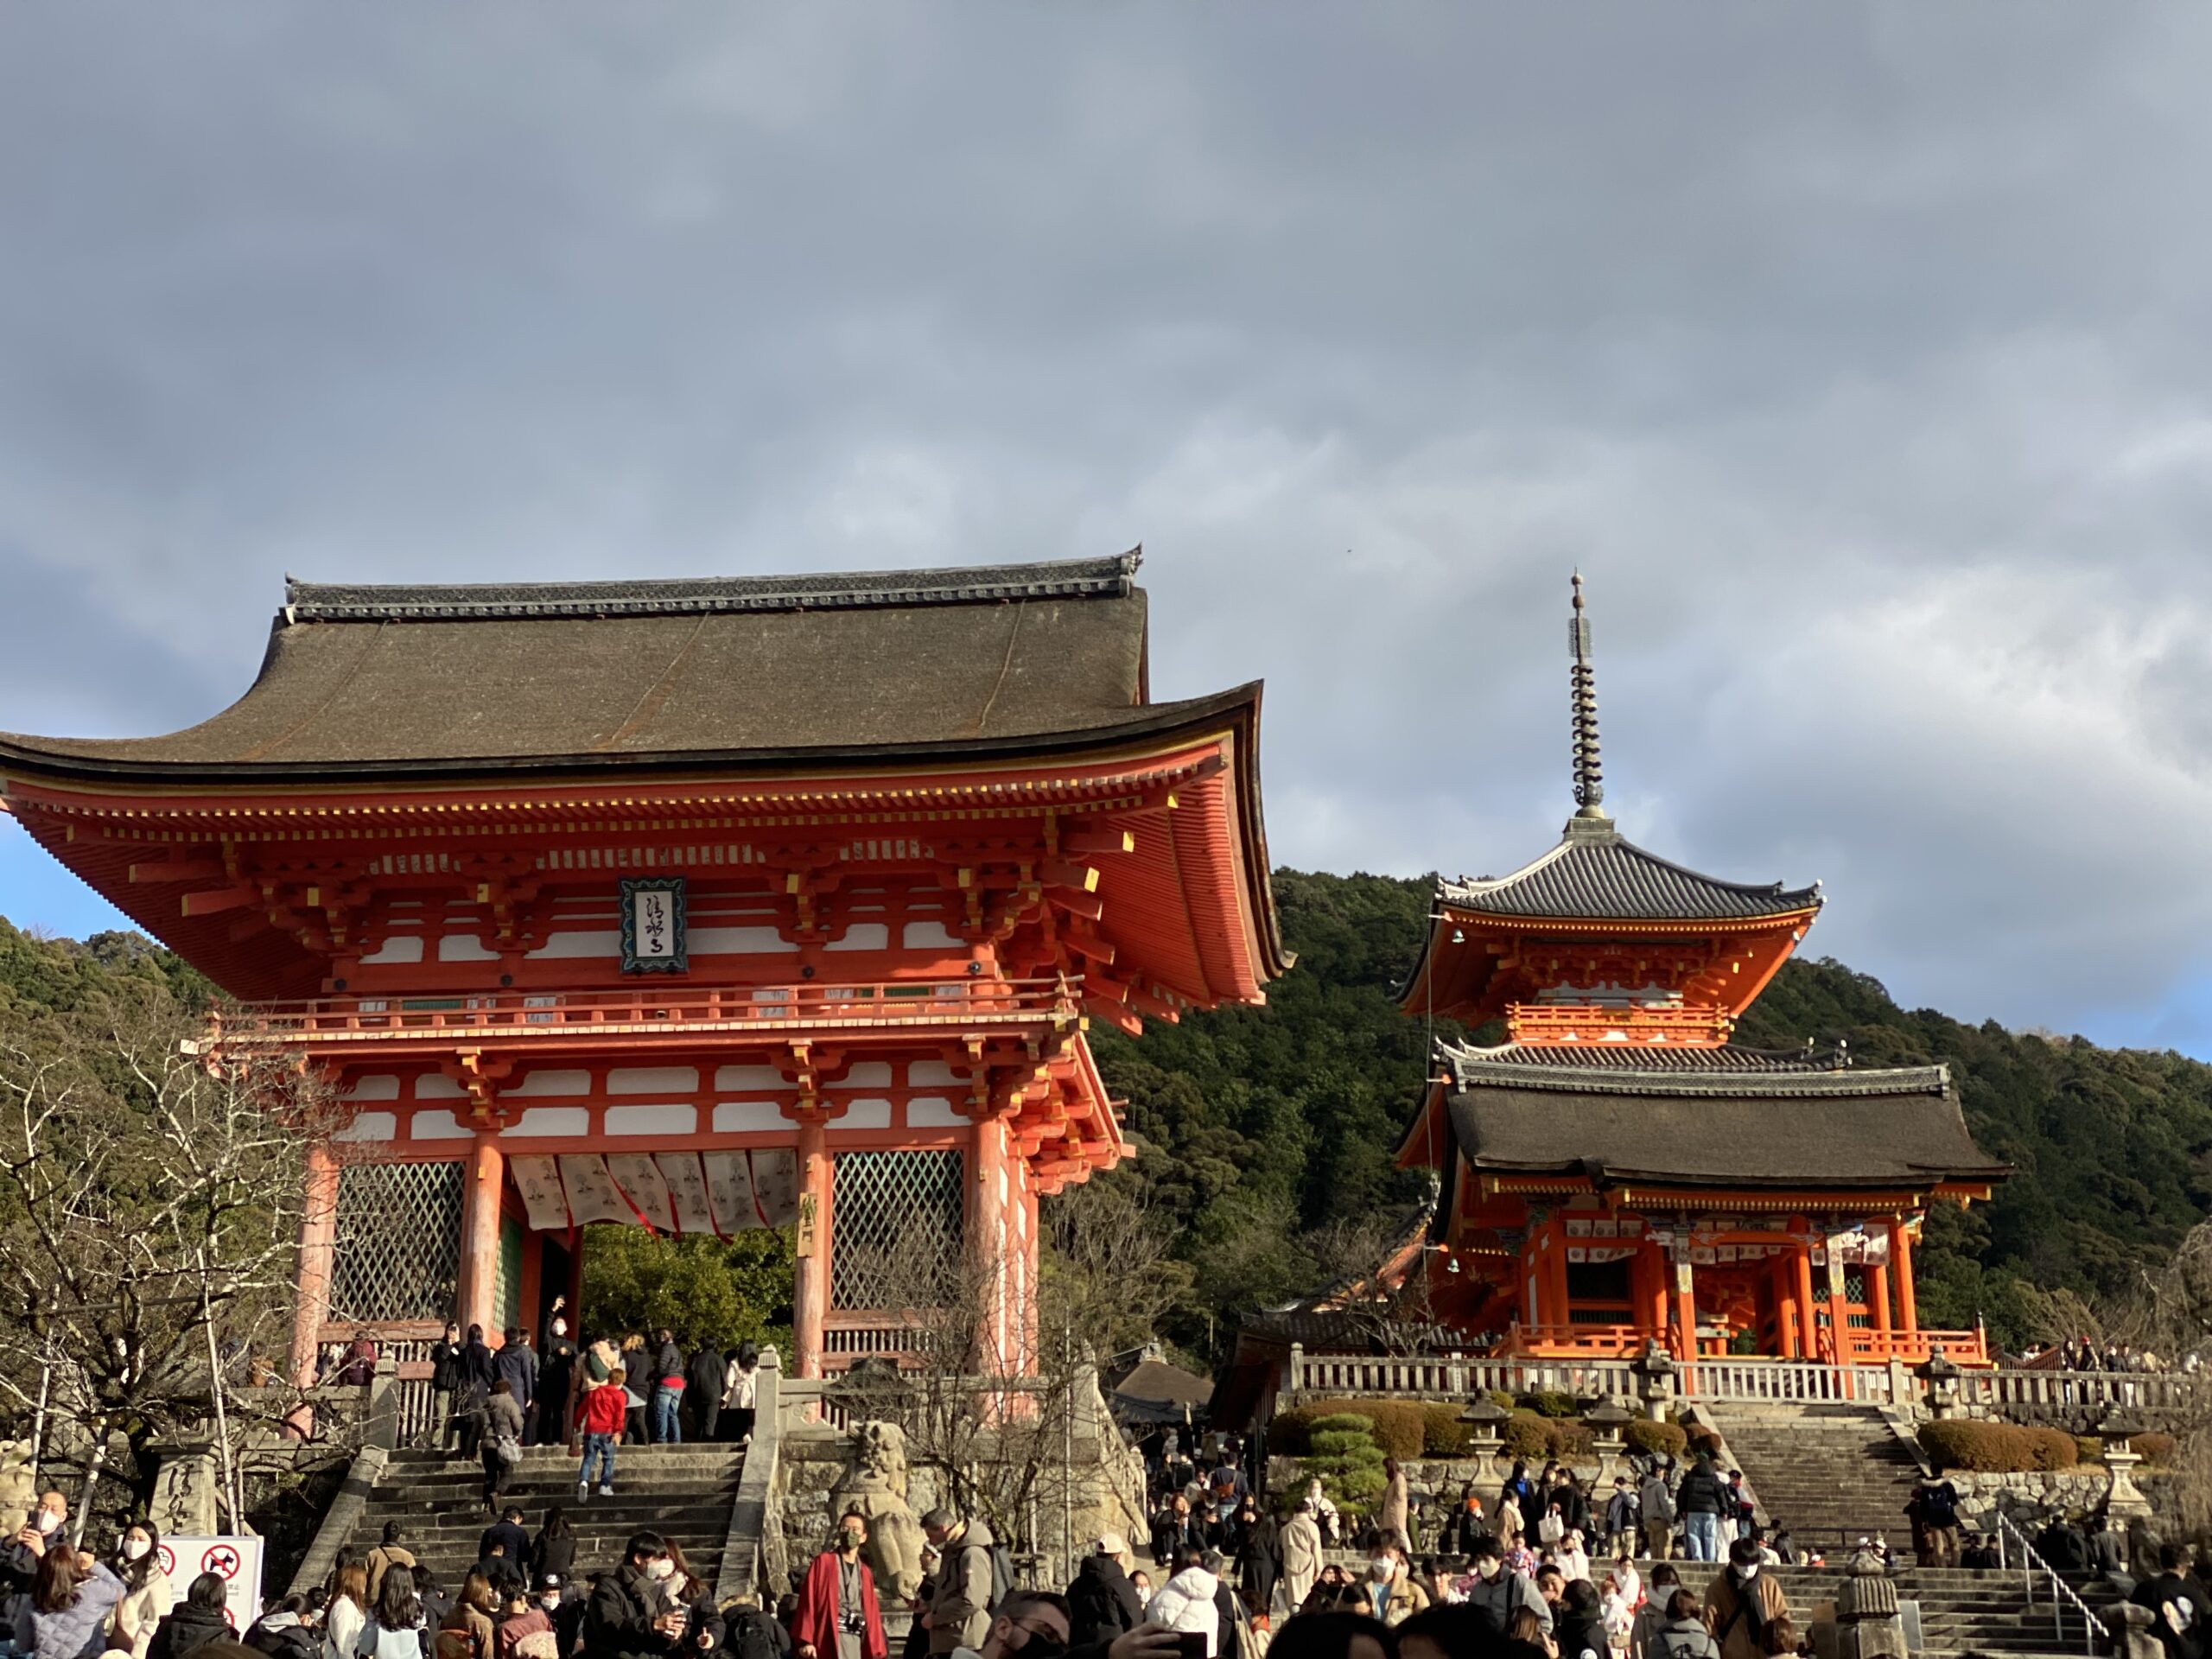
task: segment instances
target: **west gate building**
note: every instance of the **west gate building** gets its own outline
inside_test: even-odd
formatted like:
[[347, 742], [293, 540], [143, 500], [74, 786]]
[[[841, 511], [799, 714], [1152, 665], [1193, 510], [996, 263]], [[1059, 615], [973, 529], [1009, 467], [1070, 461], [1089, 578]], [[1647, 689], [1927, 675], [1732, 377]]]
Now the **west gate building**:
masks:
[[[1040, 1200], [1115, 1162], [1127, 1148], [1084, 1037], [1092, 1020], [1125, 1029], [1227, 1001], [1255, 1002], [1285, 965], [1269, 893], [1257, 762], [1259, 686], [1169, 703], [1151, 700], [1146, 601], [1133, 555], [1096, 561], [840, 576], [486, 587], [289, 586], [257, 680], [232, 708], [172, 736], [120, 741], [0, 737], [0, 784], [9, 810], [54, 856], [240, 1001], [225, 1017], [232, 1039], [296, 1045], [336, 1089], [346, 1124], [314, 1154], [293, 1370], [308, 1381], [321, 1344], [365, 1325], [393, 1344], [431, 1338], [444, 1320], [531, 1326], [556, 1288], [577, 1300], [585, 1226], [639, 1225], [672, 1234], [795, 1228], [797, 1371], [816, 1376], [899, 1344], [881, 1267], [904, 1252], [983, 1262], [1015, 1326], [1035, 1287]], [[1004, 1363], [1021, 1363], [1024, 1332], [995, 1333]]]

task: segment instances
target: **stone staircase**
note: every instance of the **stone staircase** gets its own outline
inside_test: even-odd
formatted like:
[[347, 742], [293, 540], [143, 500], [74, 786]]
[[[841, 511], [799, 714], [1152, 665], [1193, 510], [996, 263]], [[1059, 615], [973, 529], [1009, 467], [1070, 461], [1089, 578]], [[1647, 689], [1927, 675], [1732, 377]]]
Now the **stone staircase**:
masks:
[[1788, 1528], [1800, 1550], [1817, 1545], [1832, 1562], [1859, 1537], [1879, 1534], [1909, 1559], [1910, 1526], [1903, 1512], [1920, 1475], [1916, 1454], [1896, 1438], [1878, 1410], [1847, 1406], [1809, 1406], [1799, 1408], [1732, 1408], [1713, 1412], [1716, 1426], [1749, 1484], [1770, 1529]]
[[[575, 1480], [578, 1461], [558, 1447], [526, 1447], [503, 1501], [520, 1506], [525, 1529], [535, 1537], [550, 1504], [562, 1504], [578, 1538], [574, 1572], [579, 1579], [616, 1567], [626, 1536], [640, 1529], [653, 1529], [679, 1543], [695, 1574], [709, 1586], [715, 1583], [745, 1455], [733, 1446], [713, 1445], [618, 1447], [615, 1497], [577, 1503]], [[482, 1471], [479, 1463], [421, 1450], [401, 1450], [388, 1459], [346, 1541], [365, 1550], [377, 1544], [387, 1520], [399, 1522], [404, 1543], [449, 1591], [476, 1561], [479, 1535], [493, 1518], [481, 1501]]]
[[[1907, 1567], [1892, 1574], [1900, 1602], [1915, 1601], [1919, 1606], [1923, 1651], [1933, 1654], [2082, 1656], [2090, 1651], [2079, 1612], [2069, 1604], [2056, 1624], [2046, 1582], [2038, 1573], [2034, 1605], [2027, 1605], [2019, 1571]], [[1770, 1568], [1781, 1583], [1800, 1630], [1808, 1630], [1818, 1605], [1834, 1601], [1847, 1573], [1840, 1563], [1821, 1569]], [[2097, 1616], [2111, 1624], [2107, 1610], [2120, 1599], [2107, 1583], [2075, 1581], [2073, 1587]]]

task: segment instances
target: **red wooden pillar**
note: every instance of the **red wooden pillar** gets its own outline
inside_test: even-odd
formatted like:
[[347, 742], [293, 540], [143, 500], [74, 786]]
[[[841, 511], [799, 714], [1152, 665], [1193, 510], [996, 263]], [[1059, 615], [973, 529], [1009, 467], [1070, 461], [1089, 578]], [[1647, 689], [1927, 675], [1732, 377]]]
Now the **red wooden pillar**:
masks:
[[1885, 1357], [1889, 1351], [1889, 1339], [1892, 1330], [1889, 1269], [1887, 1265], [1870, 1264], [1866, 1268], [1868, 1302], [1874, 1332], [1880, 1339]]
[[824, 1121], [817, 1110], [802, 1110], [798, 1116], [797, 1154], [800, 1211], [796, 1236], [793, 1310], [795, 1376], [816, 1380], [822, 1376], [830, 1289], [834, 1164], [827, 1149]]
[[1681, 1366], [1681, 1386], [1686, 1391], [1693, 1386], [1695, 1363], [1698, 1357], [1693, 1267], [1686, 1261], [1674, 1263], [1675, 1300], [1675, 1350]]
[[1916, 1333], [1918, 1330], [1912, 1269], [1911, 1237], [1905, 1223], [1893, 1218], [1889, 1224], [1892, 1261], [1896, 1280], [1899, 1326], [1905, 1334]]
[[1568, 1288], [1566, 1227], [1563, 1216], [1554, 1210], [1550, 1224], [1550, 1248], [1548, 1266], [1551, 1281], [1552, 1314], [1548, 1322], [1565, 1329], [1572, 1325], [1570, 1297]]
[[1799, 1358], [1802, 1354], [1800, 1306], [1792, 1256], [1783, 1253], [1771, 1258], [1770, 1276], [1773, 1281], [1777, 1311], [1776, 1323], [1781, 1354], [1785, 1358]]
[[494, 1134], [479, 1130], [468, 1157], [464, 1180], [458, 1318], [465, 1332], [470, 1325], [481, 1325], [486, 1340], [496, 1346], [500, 1338], [495, 1313], [505, 1160]]
[[1797, 1300], [1801, 1321], [1801, 1357], [1817, 1359], [1819, 1351], [1816, 1305], [1814, 1297], [1811, 1271], [1811, 1246], [1802, 1240], [1796, 1243], [1794, 1262]]
[[327, 1315], [334, 1262], [340, 1170], [327, 1142], [318, 1141], [308, 1147], [304, 1176], [305, 1195], [301, 1223], [295, 1324], [290, 1356], [290, 1371], [294, 1385], [303, 1389], [314, 1385], [317, 1370], [321, 1327]]

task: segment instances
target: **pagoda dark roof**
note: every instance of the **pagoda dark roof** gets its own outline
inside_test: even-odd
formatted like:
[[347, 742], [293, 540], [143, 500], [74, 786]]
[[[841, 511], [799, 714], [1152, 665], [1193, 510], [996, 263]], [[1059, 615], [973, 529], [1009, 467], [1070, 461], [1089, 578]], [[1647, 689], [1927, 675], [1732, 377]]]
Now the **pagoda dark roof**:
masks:
[[1166, 730], [1257, 705], [1256, 686], [1182, 703], [1148, 703], [1146, 604], [1134, 553], [1108, 559], [898, 573], [524, 586], [386, 587], [289, 583], [257, 681], [236, 704], [200, 724], [164, 737], [109, 740], [0, 736], [0, 760], [83, 772], [228, 780], [276, 776], [354, 777], [394, 771], [685, 763], [1031, 750]]
[[1642, 1065], [1556, 1059], [1523, 1050], [1448, 1049], [1455, 1087], [1446, 1102], [1454, 1137], [1472, 1167], [1494, 1173], [1570, 1173], [1605, 1186], [1632, 1182], [1674, 1185], [1915, 1188], [1948, 1180], [1989, 1181], [2010, 1173], [1974, 1146], [1944, 1066], [1856, 1070], [1834, 1062], [1731, 1050], [1704, 1051], [1706, 1065]]
[[1599, 1042], [1474, 1047], [1440, 1042], [1437, 1048], [1461, 1090], [1504, 1087], [1529, 1090], [1643, 1096], [1759, 1096], [1800, 1098], [1943, 1093], [1948, 1087], [1948, 1070], [1942, 1065], [1897, 1068], [1853, 1068], [1839, 1051], [1773, 1051], [1730, 1046], [1707, 1047]]
[[1505, 877], [1440, 881], [1437, 897], [1440, 906], [1464, 911], [1520, 918], [1645, 921], [1747, 919], [1817, 909], [1822, 902], [1819, 885], [1789, 890], [1779, 883], [1745, 885], [1709, 877], [1645, 851], [1625, 839], [1609, 818], [1578, 817], [1569, 822], [1560, 843], [1543, 855]]

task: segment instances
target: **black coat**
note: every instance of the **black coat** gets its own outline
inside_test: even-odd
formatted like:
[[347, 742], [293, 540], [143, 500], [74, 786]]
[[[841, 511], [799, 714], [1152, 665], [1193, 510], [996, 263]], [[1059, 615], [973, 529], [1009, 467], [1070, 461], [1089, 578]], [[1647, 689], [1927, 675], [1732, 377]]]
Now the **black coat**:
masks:
[[462, 1389], [480, 1382], [487, 1392], [496, 1377], [495, 1357], [492, 1351], [481, 1339], [463, 1344], [459, 1356], [456, 1376], [457, 1385]]
[[462, 1344], [441, 1342], [432, 1347], [430, 1357], [432, 1367], [431, 1385], [434, 1391], [450, 1392], [459, 1387], [464, 1353]]
[[595, 1580], [588, 1598], [582, 1630], [584, 1659], [663, 1659], [675, 1649], [653, 1626], [654, 1618], [669, 1609], [658, 1586], [632, 1563], [627, 1563]]
[[577, 1539], [572, 1531], [556, 1537], [542, 1531], [533, 1548], [529, 1565], [533, 1586], [546, 1574], [557, 1574], [565, 1587], [572, 1578]]
[[148, 1659], [180, 1659], [211, 1641], [234, 1639], [225, 1610], [205, 1610], [181, 1600], [157, 1625], [149, 1645]]
[[531, 1560], [531, 1541], [528, 1533], [519, 1525], [502, 1519], [486, 1528], [480, 1537], [479, 1556], [489, 1559], [495, 1545], [503, 1547], [503, 1559], [518, 1578], [528, 1575]]
[[1262, 1512], [1243, 1535], [1235, 1553], [1239, 1586], [1244, 1592], [1249, 1604], [1264, 1613], [1269, 1609], [1275, 1585], [1282, 1572], [1281, 1550], [1279, 1526], [1271, 1514]]
[[274, 1659], [318, 1659], [323, 1643], [318, 1635], [296, 1622], [279, 1629], [270, 1629], [264, 1619], [252, 1625], [245, 1637], [245, 1644]]
[[1067, 1588], [1071, 1627], [1071, 1645], [1077, 1645], [1116, 1637], [1142, 1622], [1143, 1610], [1136, 1592], [1117, 1560], [1109, 1556], [1094, 1554], [1081, 1563], [1075, 1580]]

